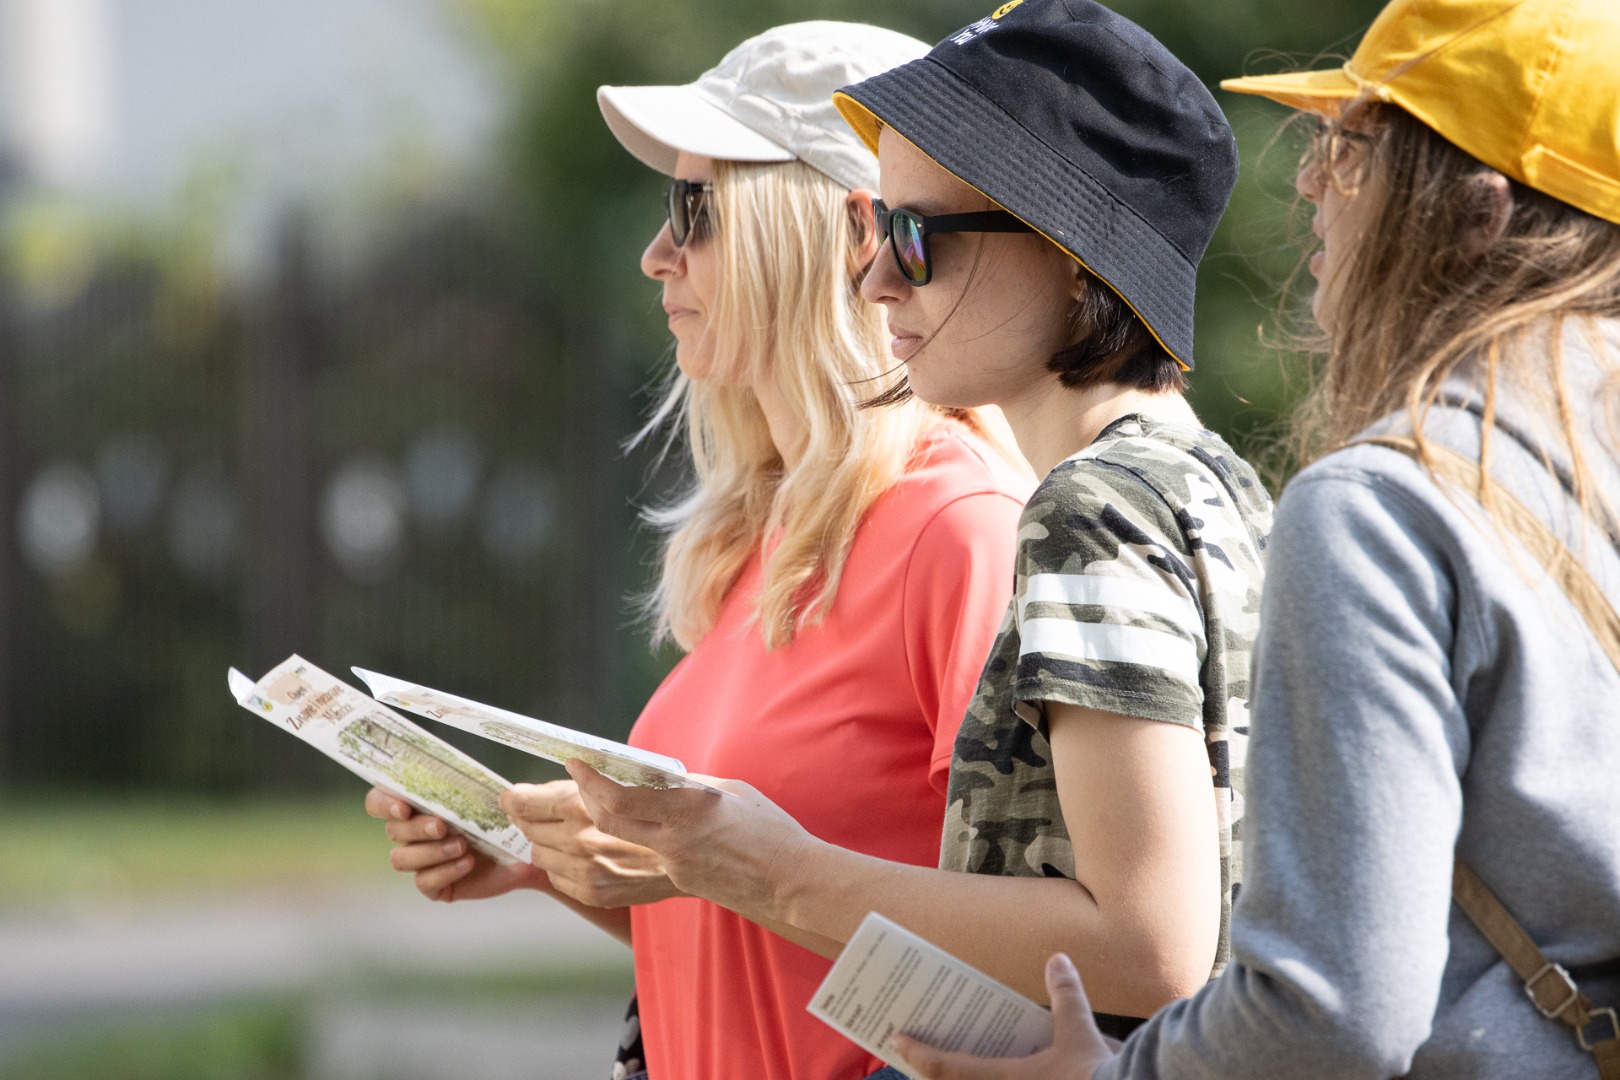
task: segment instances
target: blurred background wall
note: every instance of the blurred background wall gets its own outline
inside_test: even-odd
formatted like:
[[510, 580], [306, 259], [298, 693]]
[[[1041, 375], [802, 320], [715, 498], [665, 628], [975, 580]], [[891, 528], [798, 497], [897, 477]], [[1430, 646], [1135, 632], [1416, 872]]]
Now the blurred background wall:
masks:
[[[985, 13], [985, 0], [0, 0], [0, 815], [0, 914], [129, 889], [269, 889], [339, 867], [363, 856], [322, 836], [364, 832], [366, 866], [383, 874], [383, 841], [359, 815], [359, 786], [340, 769], [236, 708], [224, 691], [227, 664], [258, 674], [294, 651], [337, 673], [356, 663], [618, 738], [674, 656], [651, 652], [631, 600], [649, 581], [652, 540], [637, 528], [637, 509], [668, 494], [680, 470], [624, 451], [668, 362], [657, 287], [638, 275], [637, 256], [660, 222], [659, 178], [624, 154], [601, 123], [592, 92], [599, 83], [687, 82], [745, 36], [784, 21], [830, 17], [878, 22], [932, 41]], [[1297, 381], [1258, 336], [1300, 254], [1286, 227], [1298, 141], [1279, 136], [1281, 109], [1220, 93], [1239, 136], [1244, 178], [1201, 275], [1195, 403], [1206, 422], [1252, 453], [1266, 445]], [[1351, 47], [1379, 0], [1114, 0], [1213, 83], [1224, 75], [1312, 64]], [[230, 807], [309, 807], [325, 795], [336, 809], [278, 818], [303, 846], [247, 861], [202, 855], [251, 846], [249, 825], [192, 833], [176, 821], [232, 822]], [[533, 778], [534, 766], [479, 741], [473, 751], [516, 779]], [[145, 821], [154, 800], [178, 809], [117, 841], [108, 815]], [[172, 852], [143, 846], [158, 832], [190, 838]]]

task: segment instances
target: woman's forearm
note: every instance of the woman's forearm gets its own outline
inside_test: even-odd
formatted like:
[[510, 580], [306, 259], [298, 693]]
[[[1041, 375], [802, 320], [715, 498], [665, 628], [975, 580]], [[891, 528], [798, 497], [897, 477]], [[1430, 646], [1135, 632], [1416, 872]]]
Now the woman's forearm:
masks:
[[842, 951], [848, 939], [835, 939], [794, 925], [786, 922], [761, 916], [749, 920], [776, 935], [826, 959], [836, 959]]
[[719, 781], [727, 797], [697, 789], [624, 788], [577, 761], [568, 766], [599, 829], [657, 851], [675, 885], [690, 895], [703, 897], [827, 956], [836, 951], [869, 912], [876, 910], [1038, 1000], [1044, 1000], [1043, 966], [1054, 951], [1068, 952], [1084, 975], [1098, 1010], [1141, 1017], [1206, 982], [1214, 960], [1214, 934], [1181, 910], [1186, 891], [1165, 887], [1166, 875], [1151, 873], [1135, 847], [1120, 874], [1091, 869], [1104, 888], [1102, 904], [1096, 886], [1064, 878], [1003, 877], [945, 871], [891, 862], [836, 847], [813, 836], [756, 791], [737, 781]]
[[762, 923], [777, 922], [837, 943], [847, 942], [868, 912], [878, 912], [1036, 1000], [1046, 1001], [1044, 967], [1052, 952], [1068, 952], [1083, 975], [1095, 1009], [1127, 1016], [1146, 1016], [1165, 1004], [1195, 991], [1207, 977], [1208, 967], [1189, 978], [1191, 966], [1161, 952], [1125, 910], [1109, 917], [1080, 883], [1067, 879], [993, 876], [937, 870], [878, 859], [817, 841], [774, 886], [767, 907], [741, 914]]
[[[630, 907], [608, 908], [593, 907], [565, 895], [552, 888], [544, 888], [540, 890], [627, 946], [632, 945]], [[845, 939], [835, 940], [790, 924], [761, 917], [755, 920], [762, 927], [799, 946], [826, 958], [834, 958], [841, 952]]]
[[549, 885], [538, 890], [556, 901], [627, 946], [631, 946], [631, 917], [629, 907], [611, 908], [593, 907], [568, 897]]

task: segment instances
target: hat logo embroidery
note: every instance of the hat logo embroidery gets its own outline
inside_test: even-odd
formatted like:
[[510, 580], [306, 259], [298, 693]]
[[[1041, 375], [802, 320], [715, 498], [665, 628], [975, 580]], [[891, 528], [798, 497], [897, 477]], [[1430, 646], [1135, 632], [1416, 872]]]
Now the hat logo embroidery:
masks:
[[1023, 3], [1023, 0], [1009, 0], [994, 11], [991, 15], [980, 19], [961, 30], [949, 39], [956, 45], [966, 45], [974, 39], [995, 28], [998, 20]]

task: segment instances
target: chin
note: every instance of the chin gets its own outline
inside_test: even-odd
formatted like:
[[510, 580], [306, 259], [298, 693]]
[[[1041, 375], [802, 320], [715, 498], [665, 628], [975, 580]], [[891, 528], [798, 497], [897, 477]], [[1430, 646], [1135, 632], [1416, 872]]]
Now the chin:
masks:
[[919, 363], [919, 356], [915, 355], [905, 361], [907, 382], [914, 396], [925, 403], [941, 408], [958, 409], [972, 408], [992, 403], [980, 392], [983, 388], [963, 384], [963, 380], [948, 378], [949, 372], [942, 372], [927, 363]]
[[953, 409], [965, 409], [974, 408], [995, 403], [979, 395], [966, 392], [964, 388], [932, 385], [925, 379], [920, 380], [914, 375], [908, 375], [908, 384], [914, 396], [927, 404], [942, 408]]
[[712, 373], [712, 356], [694, 349], [677, 339], [675, 354], [676, 365], [683, 374], [695, 381], [706, 381]]
[[712, 350], [706, 348], [699, 350], [677, 344], [676, 363], [681, 372], [694, 382], [704, 383], [713, 386], [750, 386], [750, 380], [746, 374], [739, 374], [717, 366]]
[[1319, 286], [1317, 292], [1312, 296], [1311, 305], [1312, 320], [1321, 331], [1331, 335], [1334, 331], [1334, 320], [1322, 294]]

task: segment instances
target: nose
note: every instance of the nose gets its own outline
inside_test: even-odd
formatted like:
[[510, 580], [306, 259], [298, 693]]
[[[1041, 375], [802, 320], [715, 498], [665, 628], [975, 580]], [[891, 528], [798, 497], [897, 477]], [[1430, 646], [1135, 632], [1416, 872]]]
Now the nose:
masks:
[[644, 251], [640, 261], [640, 266], [644, 275], [652, 279], [662, 281], [674, 275], [684, 266], [684, 249], [676, 246], [673, 241], [670, 225], [666, 222], [657, 233]]
[[1326, 170], [1324, 164], [1314, 156], [1297, 172], [1295, 185], [1297, 193], [1306, 200], [1314, 204], [1319, 202], [1323, 193], [1326, 181]]
[[912, 288], [900, 274], [894, 258], [891, 240], [885, 239], [880, 243], [870, 266], [861, 283], [859, 291], [862, 298], [870, 303], [892, 305], [901, 302]]

